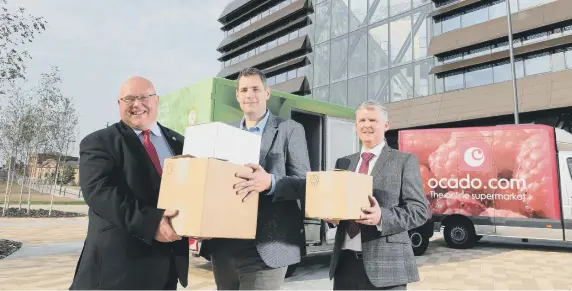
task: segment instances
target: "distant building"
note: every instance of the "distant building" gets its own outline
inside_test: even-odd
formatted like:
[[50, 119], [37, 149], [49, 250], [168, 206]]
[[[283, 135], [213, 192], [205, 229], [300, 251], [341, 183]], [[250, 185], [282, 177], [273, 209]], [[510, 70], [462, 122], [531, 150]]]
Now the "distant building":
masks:
[[[345, 106], [353, 107], [368, 99], [378, 100], [387, 107], [391, 121], [391, 130], [387, 135], [388, 142], [396, 147], [397, 129], [470, 125], [490, 125], [512, 123], [514, 105], [508, 42], [508, 28], [506, 2], [501, 0], [236, 0], [228, 4], [218, 18], [225, 35], [217, 49], [220, 53], [221, 69], [217, 76], [235, 80], [241, 68], [255, 67], [265, 71], [271, 88]], [[521, 123], [542, 123], [572, 131], [572, 0], [510, 0], [513, 24], [514, 51]]]

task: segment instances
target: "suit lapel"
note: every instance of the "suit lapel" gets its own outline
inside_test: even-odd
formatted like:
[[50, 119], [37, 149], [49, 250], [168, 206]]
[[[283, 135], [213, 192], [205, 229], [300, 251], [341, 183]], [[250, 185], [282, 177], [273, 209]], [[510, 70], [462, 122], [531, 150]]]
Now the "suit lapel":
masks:
[[347, 170], [350, 171], [355, 172], [357, 167], [358, 162], [359, 162], [360, 155], [358, 152], [357, 154], [351, 155], [349, 158], [350, 162], [349, 166]]
[[162, 132], [174, 155], [181, 155], [182, 153], [183, 145], [183, 141], [179, 140], [173, 135], [172, 136], [171, 131], [164, 127], [160, 124], [158, 124]]
[[268, 119], [261, 138], [260, 158], [259, 161], [260, 165], [263, 165], [267, 155], [275, 139], [276, 134], [278, 125], [278, 123], [275, 116], [269, 111], [268, 114], [269, 114]]
[[371, 176], [375, 179], [380, 170], [382, 169], [385, 163], [390, 155], [392, 150], [389, 146], [385, 145], [384, 146], [379, 157], [376, 162], [373, 169], [372, 168]]

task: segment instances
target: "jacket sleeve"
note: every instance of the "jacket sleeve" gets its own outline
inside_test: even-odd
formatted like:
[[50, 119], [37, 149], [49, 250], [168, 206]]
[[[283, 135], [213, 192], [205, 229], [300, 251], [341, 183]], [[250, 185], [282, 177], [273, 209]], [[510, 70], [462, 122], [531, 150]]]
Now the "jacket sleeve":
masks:
[[311, 170], [310, 165], [305, 131], [302, 125], [298, 123], [293, 123], [293, 129], [290, 133], [287, 142], [287, 148], [285, 149], [286, 167], [286, 175], [275, 175], [275, 190], [273, 194], [273, 200], [274, 202], [286, 200], [305, 200], [306, 174]]
[[86, 203], [88, 207], [101, 217], [111, 223], [126, 230], [134, 236], [151, 245], [163, 214], [164, 210], [148, 206], [141, 202], [125, 188], [121, 186], [123, 183], [119, 176], [118, 170], [115, 166], [115, 160], [104, 142], [96, 135], [90, 135], [83, 139], [80, 144], [80, 161], [79, 165], [80, 177], [80, 183]]
[[402, 179], [400, 205], [389, 208], [380, 205], [381, 211], [381, 236], [387, 236], [411, 230], [424, 224], [429, 219], [429, 207], [428, 202], [425, 196], [417, 157], [413, 155], [408, 155], [402, 171]]

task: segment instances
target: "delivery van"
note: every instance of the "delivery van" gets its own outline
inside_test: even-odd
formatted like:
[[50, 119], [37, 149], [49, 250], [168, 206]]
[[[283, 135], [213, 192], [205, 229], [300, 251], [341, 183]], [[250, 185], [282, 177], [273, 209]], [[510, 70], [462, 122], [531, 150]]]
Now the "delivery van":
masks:
[[572, 240], [572, 211], [570, 206], [572, 198], [572, 134], [561, 129], [539, 124], [522, 124], [481, 127], [446, 128], [432, 129], [403, 130], [398, 133], [399, 150], [417, 155], [420, 162], [420, 168], [425, 194], [431, 205], [433, 223], [437, 231], [443, 230], [443, 235], [448, 247], [459, 249], [471, 248], [484, 236], [512, 237], [526, 239], [536, 239], [568, 242]]

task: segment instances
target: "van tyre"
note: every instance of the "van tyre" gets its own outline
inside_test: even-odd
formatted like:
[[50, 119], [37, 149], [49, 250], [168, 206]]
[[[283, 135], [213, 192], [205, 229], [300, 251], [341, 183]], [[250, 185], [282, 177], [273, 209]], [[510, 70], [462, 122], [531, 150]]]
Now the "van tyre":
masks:
[[455, 219], [450, 221], [445, 225], [444, 232], [444, 238], [448, 247], [456, 249], [465, 249], [472, 248], [475, 244], [477, 240], [473, 223], [467, 219]]
[[427, 249], [429, 245], [429, 239], [427, 236], [423, 235], [423, 233], [416, 229], [410, 231], [409, 234], [414, 255], [416, 256], [420, 256], [424, 254]]

